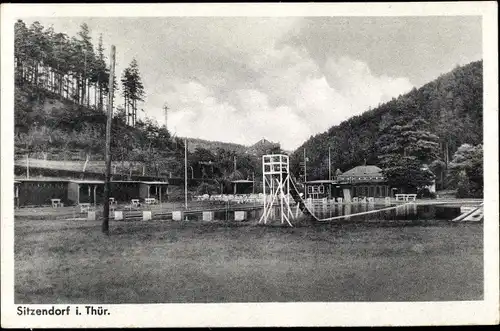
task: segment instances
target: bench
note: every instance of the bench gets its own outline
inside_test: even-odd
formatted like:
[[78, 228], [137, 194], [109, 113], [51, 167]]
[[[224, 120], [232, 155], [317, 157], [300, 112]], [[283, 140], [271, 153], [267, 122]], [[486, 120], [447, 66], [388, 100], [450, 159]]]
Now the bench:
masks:
[[130, 208], [136, 208], [140, 206], [141, 205], [139, 199], [131, 199], [131, 203]]
[[412, 200], [415, 201], [417, 195], [415, 194], [395, 194], [395, 197], [396, 201], [400, 201], [398, 200], [404, 201], [408, 201]]
[[61, 199], [51, 199], [51, 204], [53, 208], [61, 207], [65, 206], [63, 205], [65, 204], [61, 203]]
[[405, 201], [406, 199], [406, 194], [395, 194], [395, 200], [397, 201], [402, 200], [400, 201]]
[[414, 201], [416, 200], [416, 196], [418, 195], [414, 194], [407, 194], [406, 197], [406, 201], [410, 201], [410, 199]]
[[81, 203], [79, 204], [80, 208], [80, 212], [83, 213], [88, 212], [90, 210], [91, 204], [89, 203]]
[[157, 203], [156, 198], [145, 198], [144, 201], [144, 203], [149, 205], [151, 204], [155, 204]]

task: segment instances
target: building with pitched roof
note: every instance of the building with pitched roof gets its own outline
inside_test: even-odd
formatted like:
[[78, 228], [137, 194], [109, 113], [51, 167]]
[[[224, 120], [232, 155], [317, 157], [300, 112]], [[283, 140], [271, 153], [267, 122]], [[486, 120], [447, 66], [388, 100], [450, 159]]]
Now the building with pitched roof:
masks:
[[306, 182], [306, 196], [315, 199], [328, 197], [329, 198], [343, 197], [344, 199], [349, 200], [353, 197], [383, 197], [390, 196], [391, 192], [387, 180], [379, 167], [372, 165], [366, 165], [364, 166], [358, 166], [343, 173], [338, 172], [333, 180], [315, 180]]
[[373, 165], [365, 165], [363, 166], [358, 166], [343, 173], [343, 174], [336, 176], [337, 184], [341, 186], [345, 198], [349, 197], [386, 197], [392, 195], [386, 178], [383, 174], [381, 168]]

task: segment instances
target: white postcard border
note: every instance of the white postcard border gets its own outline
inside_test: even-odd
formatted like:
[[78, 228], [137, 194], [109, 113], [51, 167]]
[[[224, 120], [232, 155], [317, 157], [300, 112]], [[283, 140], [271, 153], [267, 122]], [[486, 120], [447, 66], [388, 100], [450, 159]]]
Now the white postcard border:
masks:
[[[227, 326], [326, 326], [443, 325], [498, 324], [499, 309], [498, 258], [499, 253], [498, 176], [498, 24], [496, 2], [443, 2], [439, 3], [415, 3], [313, 4], [160, 4], [130, 5], [79, 4], [53, 5], [37, 4], [1, 5], [1, 12], [1, 73], [1, 140], [1, 177], [2, 181], [1, 202], [2, 229], [1, 236], [2, 263], [1, 267], [2, 313], [2, 327], [128, 327]], [[422, 15], [481, 15], [483, 20], [484, 130], [485, 208], [484, 237], [484, 301], [373, 303], [360, 302], [310, 303], [246, 303], [224, 304], [142, 304], [96, 305], [110, 309], [110, 316], [17, 316], [14, 301], [14, 270], [13, 191], [13, 100], [13, 24], [17, 18], [39, 16], [246, 16], [417, 16]], [[33, 308], [41, 307], [46, 308], [51, 305], [24, 305]], [[72, 310], [86, 305], [70, 305]], [[56, 305], [58, 309], [68, 305]]]

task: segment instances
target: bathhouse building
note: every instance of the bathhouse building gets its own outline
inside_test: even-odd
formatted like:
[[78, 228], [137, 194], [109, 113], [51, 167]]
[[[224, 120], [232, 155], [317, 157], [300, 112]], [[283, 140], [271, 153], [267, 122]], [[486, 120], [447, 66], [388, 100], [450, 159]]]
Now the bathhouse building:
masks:
[[349, 170], [342, 174], [338, 173], [333, 180], [313, 180], [305, 182], [306, 196], [308, 198], [316, 199], [329, 198], [329, 199], [341, 197], [348, 201], [353, 197], [385, 197], [391, 195], [391, 191], [384, 175], [379, 167], [371, 165], [359, 166]]
[[386, 197], [391, 195], [391, 191], [386, 179], [382, 172], [382, 169], [373, 165], [366, 165], [362, 166], [358, 166], [339, 175], [336, 178], [337, 185], [341, 187], [344, 199], [348, 200], [353, 197]]

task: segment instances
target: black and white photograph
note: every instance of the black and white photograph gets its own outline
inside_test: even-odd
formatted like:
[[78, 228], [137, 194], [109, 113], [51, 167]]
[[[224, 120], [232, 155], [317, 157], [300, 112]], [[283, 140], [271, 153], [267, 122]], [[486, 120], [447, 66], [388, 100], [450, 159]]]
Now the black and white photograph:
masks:
[[431, 325], [497, 324], [499, 320], [498, 263], [498, 77], [497, 4], [493, 2], [446, 3], [284, 4], [2, 5], [2, 327], [252, 326]]

